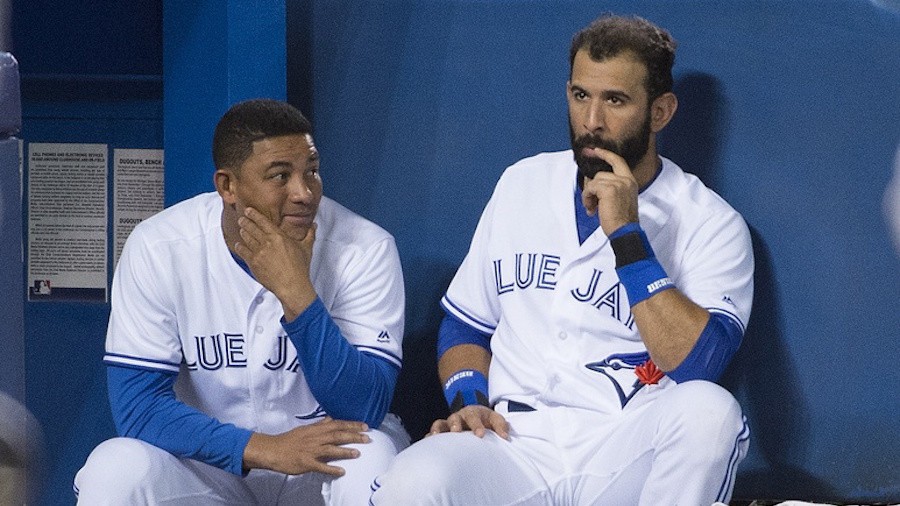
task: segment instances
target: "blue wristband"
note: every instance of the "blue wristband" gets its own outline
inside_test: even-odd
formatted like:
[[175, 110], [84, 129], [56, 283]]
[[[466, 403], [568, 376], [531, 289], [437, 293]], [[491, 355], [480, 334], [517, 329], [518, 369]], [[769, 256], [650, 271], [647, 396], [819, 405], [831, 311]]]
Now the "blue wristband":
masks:
[[624, 287], [631, 307], [648, 298], [660, 291], [676, 287], [656, 258], [644, 231], [636, 223], [630, 223], [613, 232], [610, 236], [610, 244], [616, 256], [616, 271], [620, 281]]
[[469, 405], [478, 404], [490, 407], [487, 394], [488, 388], [487, 378], [480, 371], [469, 369], [465, 369], [455, 373], [444, 383], [444, 395], [450, 409], [451, 413], [457, 411], [463, 407]]

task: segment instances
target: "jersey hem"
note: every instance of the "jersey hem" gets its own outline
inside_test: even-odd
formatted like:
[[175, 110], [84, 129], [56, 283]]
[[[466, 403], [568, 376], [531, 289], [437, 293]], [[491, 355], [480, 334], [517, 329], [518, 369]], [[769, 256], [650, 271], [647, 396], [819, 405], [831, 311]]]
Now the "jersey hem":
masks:
[[361, 352], [381, 359], [398, 369], [402, 369], [402, 360], [398, 357], [382, 349], [363, 345], [352, 345]]
[[138, 369], [177, 374], [180, 369], [180, 365], [137, 357], [109, 353], [104, 356], [103, 361], [105, 365], [112, 365], [125, 367], [133, 369]]
[[441, 305], [444, 310], [451, 314], [459, 320], [464, 323], [487, 335], [491, 335], [496, 331], [496, 327], [480, 321], [467, 313], [456, 305], [445, 295], [441, 300]]
[[712, 307], [710, 308], [705, 308], [711, 313], [716, 313], [726, 317], [739, 327], [743, 335], [746, 331], [746, 326], [736, 314], [726, 310], [716, 307]]

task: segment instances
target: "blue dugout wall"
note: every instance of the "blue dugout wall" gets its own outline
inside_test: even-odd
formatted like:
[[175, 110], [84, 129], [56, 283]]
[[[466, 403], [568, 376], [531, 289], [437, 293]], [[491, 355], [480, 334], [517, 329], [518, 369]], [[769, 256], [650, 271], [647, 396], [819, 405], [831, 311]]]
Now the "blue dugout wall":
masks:
[[[502, 169], [525, 155], [568, 148], [564, 88], [568, 70], [567, 53], [571, 34], [603, 11], [640, 14], [668, 28], [680, 44], [675, 68], [680, 110], [661, 138], [662, 152], [702, 178], [743, 214], [752, 230], [757, 261], [757, 295], [745, 344], [722, 382], [741, 399], [753, 431], [750, 455], [741, 468], [734, 498], [801, 499], [837, 502], [900, 502], [900, 444], [895, 420], [899, 411], [900, 257], [890, 246], [880, 204], [900, 141], [900, 7], [896, 0], [666, 2], [662, 1], [286, 1], [286, 54], [279, 38], [248, 39], [239, 21], [266, 7], [260, 2], [154, 2], [146, 3], [30, 1], [13, 5], [14, 48], [23, 76], [23, 139], [27, 142], [101, 142], [113, 147], [166, 148], [166, 203], [210, 188], [209, 135], [216, 117], [233, 101], [255, 95], [281, 96], [278, 80], [286, 77], [286, 97], [312, 117], [322, 155], [325, 193], [385, 227], [397, 237], [407, 285], [406, 361], [394, 405], [416, 438], [433, 418], [445, 414], [433, 363], [434, 337], [441, 314], [436, 303], [465, 253], [479, 215]], [[42, 504], [71, 504], [71, 479], [93, 445], [112, 434], [101, 362], [108, 304], [25, 303], [26, 400], [44, 428], [49, 455]], [[266, 64], [285, 58], [287, 74], [271, 76]], [[265, 54], [270, 47], [274, 56], [243, 61], [244, 51]], [[249, 23], [258, 30], [271, 17]]]

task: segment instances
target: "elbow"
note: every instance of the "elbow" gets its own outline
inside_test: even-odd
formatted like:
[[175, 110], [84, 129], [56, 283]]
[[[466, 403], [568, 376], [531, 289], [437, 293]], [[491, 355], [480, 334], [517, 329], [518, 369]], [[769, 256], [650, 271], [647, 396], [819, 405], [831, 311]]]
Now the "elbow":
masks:
[[399, 373], [399, 368], [382, 359], [374, 358], [371, 363], [374, 367], [370, 368], [366, 380], [359, 378], [350, 384], [320, 392], [314, 389], [313, 393], [329, 416], [337, 419], [359, 421], [365, 423], [371, 428], [379, 427], [389, 411]]
[[676, 367], [666, 374], [677, 383], [695, 380], [718, 381], [736, 352], [742, 339], [743, 333], [739, 326], [727, 317], [714, 313], [711, 317], [694, 346], [685, 359]]

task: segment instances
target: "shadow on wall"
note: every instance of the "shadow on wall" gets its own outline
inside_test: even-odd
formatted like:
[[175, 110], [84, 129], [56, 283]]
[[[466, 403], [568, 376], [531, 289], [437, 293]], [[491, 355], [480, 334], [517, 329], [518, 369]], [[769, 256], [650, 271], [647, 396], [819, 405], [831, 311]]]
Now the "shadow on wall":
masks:
[[[798, 386], [798, 378], [784, 341], [776, 280], [768, 247], [759, 232], [751, 226], [751, 234], [756, 263], [753, 311], [742, 346], [720, 383], [738, 398], [744, 408], [751, 430], [751, 455], [757, 453], [766, 465], [764, 469], [739, 473], [734, 494], [735, 499], [774, 499], [794, 497], [800, 494], [811, 500], [828, 500], [837, 494], [832, 488], [791, 464], [792, 456], [803, 456], [808, 448], [809, 414]], [[729, 107], [720, 82], [709, 74], [691, 72], [677, 78], [673, 89], [679, 100], [679, 108], [673, 120], [660, 135], [660, 153], [676, 162], [687, 171], [696, 175], [713, 190], [720, 192], [719, 178], [724, 171], [720, 159], [722, 140], [725, 136]]]
[[799, 380], [782, 332], [781, 305], [769, 250], [764, 240], [757, 230], [751, 227], [751, 233], [756, 266], [754, 278], [755, 288], [752, 315], [741, 347], [720, 383], [737, 396], [743, 407], [751, 429], [751, 453], [758, 452], [768, 467], [739, 474], [734, 493], [735, 498], [755, 498], [778, 499], [801, 496], [809, 500], [830, 500], [838, 494], [834, 489], [792, 464], [791, 456], [802, 456], [807, 453], [810, 419], [808, 409], [798, 388]]
[[720, 149], [724, 120], [727, 116], [727, 104], [719, 82], [711, 75], [700, 73], [688, 73], [676, 79], [673, 90], [679, 101], [678, 110], [670, 123], [659, 135], [659, 153], [679, 164], [684, 170], [697, 176], [710, 188], [717, 190], [715, 177], [718, 172]]
[[421, 439], [428, 431], [433, 421], [438, 418], [445, 418], [449, 415], [437, 371], [436, 348], [437, 332], [444, 315], [439, 303], [455, 273], [458, 266], [417, 257], [404, 264], [406, 280], [406, 319], [407, 325], [403, 346], [403, 368], [398, 380], [391, 411], [401, 418], [413, 441]]

